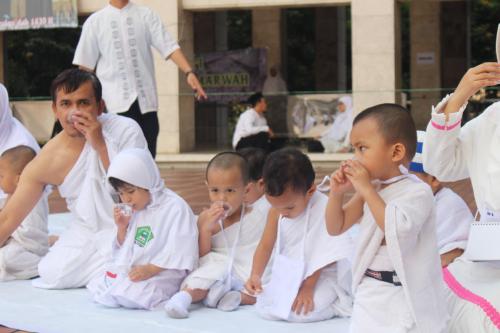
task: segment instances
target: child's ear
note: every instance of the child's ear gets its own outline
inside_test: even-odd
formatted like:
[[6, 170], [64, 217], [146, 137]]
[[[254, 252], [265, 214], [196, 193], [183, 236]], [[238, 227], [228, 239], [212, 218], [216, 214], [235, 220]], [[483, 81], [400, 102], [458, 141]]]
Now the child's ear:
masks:
[[251, 188], [251, 183], [249, 182], [245, 185], [244, 189], [244, 193], [245, 195], [248, 194]]
[[257, 186], [262, 187], [260, 188], [264, 187], [264, 180], [265, 179], [261, 178], [257, 181]]
[[399, 162], [403, 161], [406, 156], [406, 148], [404, 145], [404, 144], [397, 142], [399, 143], [397, 143], [393, 145], [392, 160], [395, 162]]
[[313, 184], [306, 193], [306, 197], [311, 197], [313, 195], [316, 190], [316, 184]]

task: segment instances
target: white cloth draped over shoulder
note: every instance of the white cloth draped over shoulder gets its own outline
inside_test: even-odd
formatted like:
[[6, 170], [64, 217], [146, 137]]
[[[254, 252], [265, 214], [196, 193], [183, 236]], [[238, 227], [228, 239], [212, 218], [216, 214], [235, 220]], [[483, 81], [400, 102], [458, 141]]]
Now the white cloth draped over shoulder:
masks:
[[437, 236], [439, 252], [441, 255], [452, 250], [457, 249], [465, 250], [469, 233], [470, 225], [474, 218], [467, 205], [460, 196], [459, 196], [449, 188], [443, 188], [435, 194], [436, 212], [436, 218]]
[[[444, 302], [445, 288], [442, 276], [437, 244], [433, 193], [427, 184], [410, 177], [392, 183], [378, 192], [386, 203], [385, 216], [385, 233], [378, 227], [367, 205], [364, 206], [364, 213], [360, 223], [360, 232], [353, 267], [353, 291], [356, 305], [357, 290], [380, 247], [385, 237], [389, 257], [402, 284], [407, 304], [418, 332], [445, 332], [447, 323], [447, 314]], [[371, 307], [384, 307], [387, 300], [382, 297], [375, 297], [370, 300], [362, 300], [365, 304], [369, 303]], [[359, 327], [366, 322], [367, 331], [371, 331], [368, 323], [365, 319], [352, 316], [353, 326]]]
[[[338, 236], [330, 236], [327, 231], [324, 216], [328, 199], [326, 195], [316, 191], [310, 199], [310, 218], [305, 241], [305, 249], [304, 260], [306, 263], [304, 279], [310, 276], [318, 270], [331, 264], [346, 259], [352, 259], [353, 247], [352, 239], [346, 234]], [[300, 259], [302, 255], [302, 248], [303, 230], [306, 217], [306, 211], [299, 216], [292, 219], [283, 217], [281, 223], [281, 246], [280, 253], [287, 257], [295, 259]], [[339, 275], [349, 274], [350, 266], [346, 265], [343, 270], [339, 268]]]
[[[260, 240], [266, 224], [266, 219], [261, 210], [247, 208], [243, 216], [242, 220], [224, 229], [225, 234], [229, 248], [227, 248], [223, 233], [219, 232], [212, 236], [212, 247], [210, 252], [204, 256], [200, 258], [199, 267], [190, 274], [182, 284], [185, 287], [193, 289], [209, 289], [215, 282], [224, 279], [227, 272], [232, 246], [239, 233], [239, 240], [236, 246], [234, 259], [232, 267], [232, 277], [242, 284], [247, 280], [251, 272], [253, 257], [256, 248]], [[267, 274], [265, 274], [264, 281], [267, 281]]]
[[[195, 218], [189, 205], [179, 196], [166, 188], [155, 163], [149, 151], [137, 148], [124, 150], [117, 155], [111, 164], [108, 171], [108, 177], [113, 177], [149, 191], [152, 200], [144, 209], [134, 212], [128, 228], [126, 237], [123, 244], [119, 246], [115, 239], [109, 246], [113, 248], [112, 259], [107, 271], [117, 276], [113, 279], [107, 274], [99, 276], [89, 283], [88, 287], [96, 301], [106, 304], [111, 304], [115, 303], [126, 307], [134, 307], [152, 309], [171, 297], [179, 288], [187, 273], [196, 267], [198, 259], [198, 236]], [[149, 279], [138, 282], [133, 282], [127, 277], [131, 266], [152, 264], [165, 270]], [[142, 235], [150, 235], [141, 242], [137, 239]]]
[[[103, 271], [104, 258], [108, 257], [111, 250], [110, 243], [114, 233], [113, 205], [114, 204], [106, 178], [106, 171], [97, 153], [88, 142], [84, 146], [79, 158], [58, 187], [59, 191], [72, 215], [73, 220], [71, 224], [39, 264], [40, 279], [32, 281], [35, 286], [45, 288], [71, 288], [85, 286], [93, 276]], [[122, 150], [128, 148], [147, 148], [146, 141], [139, 126], [134, 120], [112, 114], [103, 114], [97, 118], [101, 122], [103, 136], [105, 140], [110, 161]]]
[[[40, 148], [33, 136], [29, 132], [18, 120], [14, 118], [9, 105], [9, 98], [8, 93], [4, 85], [0, 83], [0, 155], [5, 151], [11, 148], [22, 145], [30, 147], [37, 153], [39, 152]], [[1, 209], [7, 196], [0, 188], [0, 209]]]

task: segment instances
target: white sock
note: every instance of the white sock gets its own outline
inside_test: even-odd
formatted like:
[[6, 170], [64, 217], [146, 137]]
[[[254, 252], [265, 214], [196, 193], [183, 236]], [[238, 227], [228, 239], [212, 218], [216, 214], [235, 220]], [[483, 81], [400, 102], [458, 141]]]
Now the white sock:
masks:
[[237, 309], [241, 303], [241, 293], [238, 291], [230, 291], [223, 296], [219, 302], [217, 306], [218, 309], [224, 311], [233, 311]]
[[227, 290], [226, 286], [225, 286], [224, 282], [218, 281], [217, 282], [213, 284], [210, 288], [206, 297], [204, 301], [205, 306], [212, 308], [216, 308], [218, 303], [222, 297], [226, 294]]
[[172, 296], [169, 301], [165, 304], [165, 310], [168, 316], [172, 318], [183, 319], [181, 318], [186, 318], [189, 316], [189, 312], [188, 308], [192, 301], [192, 297], [188, 292], [184, 291], [180, 291]]

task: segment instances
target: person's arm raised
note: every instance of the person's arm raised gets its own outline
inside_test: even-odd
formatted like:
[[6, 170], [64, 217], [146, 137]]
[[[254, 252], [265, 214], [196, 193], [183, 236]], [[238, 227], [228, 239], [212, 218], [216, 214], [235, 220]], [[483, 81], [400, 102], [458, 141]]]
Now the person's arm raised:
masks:
[[20, 180], [16, 189], [8, 201], [6, 205], [0, 212], [0, 247], [2, 247], [6, 241], [18, 227], [35, 206], [42, 195], [46, 184], [42, 180], [38, 166], [38, 163], [33, 163], [34, 161], [26, 167], [21, 176]]
[[85, 138], [98, 153], [101, 161], [105, 170], [107, 170], [110, 164], [110, 160], [106, 143], [102, 131], [102, 126], [101, 124], [95, 115], [88, 112], [76, 111], [73, 116], [78, 120], [75, 124], [75, 128], [81, 132], [85, 137]]

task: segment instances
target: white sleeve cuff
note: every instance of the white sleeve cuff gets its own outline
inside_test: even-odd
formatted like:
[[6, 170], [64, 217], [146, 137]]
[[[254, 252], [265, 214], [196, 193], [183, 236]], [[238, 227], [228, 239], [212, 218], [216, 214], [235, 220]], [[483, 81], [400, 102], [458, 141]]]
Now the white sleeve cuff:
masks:
[[445, 127], [446, 126], [451, 126], [455, 124], [460, 123], [464, 112], [467, 106], [467, 102], [463, 105], [460, 108], [457, 112], [453, 112], [448, 114], [448, 121], [446, 121], [446, 116], [443, 112], [444, 108], [448, 102], [452, 95], [453, 94], [449, 94], [440, 101], [437, 105], [432, 107], [432, 114], [431, 112], [432, 119], [432, 123], [436, 125]]

